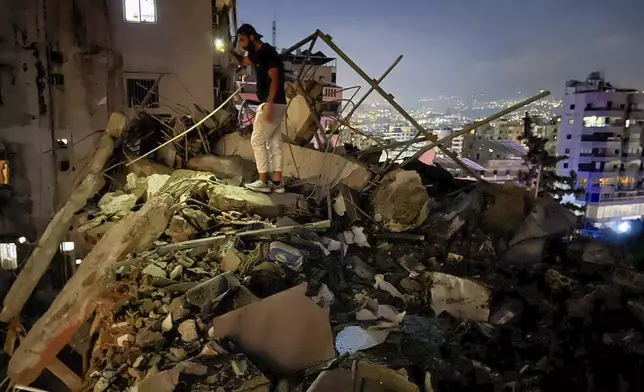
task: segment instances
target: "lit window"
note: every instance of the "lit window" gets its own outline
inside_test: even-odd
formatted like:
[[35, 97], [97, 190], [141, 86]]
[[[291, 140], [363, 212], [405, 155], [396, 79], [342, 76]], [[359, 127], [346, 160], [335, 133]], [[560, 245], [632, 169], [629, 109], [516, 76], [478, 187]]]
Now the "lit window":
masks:
[[587, 127], [603, 127], [607, 125], [605, 117], [589, 116], [591, 117], [584, 117], [584, 126]]
[[10, 270], [18, 268], [17, 261], [17, 248], [15, 243], [4, 243], [0, 245], [0, 267], [3, 269]]
[[74, 250], [75, 249], [75, 245], [74, 242], [62, 242], [60, 246], [60, 250], [63, 252], [70, 252]]
[[140, 23], [156, 23], [156, 0], [124, 0], [124, 10], [125, 20], [129, 22]]
[[574, 119], [571, 119], [568, 121], [569, 125], [573, 125], [574, 123]]

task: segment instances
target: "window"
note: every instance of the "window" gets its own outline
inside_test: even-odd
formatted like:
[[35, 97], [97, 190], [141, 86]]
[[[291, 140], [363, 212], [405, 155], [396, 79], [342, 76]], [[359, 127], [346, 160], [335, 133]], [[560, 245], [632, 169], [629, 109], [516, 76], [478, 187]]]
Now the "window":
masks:
[[572, 135], [568, 134], [566, 135], [566, 139], [570, 140], [572, 137]]
[[331, 75], [331, 82], [333, 83], [337, 83], [337, 76], [336, 72], [333, 72]]
[[608, 101], [606, 106], [607, 108], [608, 109], [612, 109], [613, 103], [613, 101]]
[[325, 77], [323, 76], [319, 76], [319, 82], [325, 82]]
[[570, 166], [569, 165], [568, 163], [564, 163], [563, 166], [564, 169], [566, 169]]
[[156, 0], [124, 0], [124, 14], [126, 22], [141, 23], [156, 23]]
[[575, 108], [575, 104], [571, 104], [570, 106], [570, 110], [574, 110]]
[[510, 175], [510, 170], [506, 170], [506, 175]]
[[574, 119], [570, 119], [568, 122], [569, 125], [573, 125], [574, 123]]
[[607, 122], [605, 121], [609, 118], [605, 117], [590, 116], [588, 117], [584, 117], [583, 122], [584, 120], [584, 126], [587, 127], [602, 127], [607, 126]]
[[592, 109], [592, 103], [587, 103], [586, 108], [587, 109]]
[[128, 107], [133, 107], [141, 105], [145, 102], [147, 108], [158, 108], [159, 104], [158, 85], [154, 79], [127, 79], [127, 89]]
[[493, 172], [494, 173], [492, 174], [496, 176], [498, 174], [498, 170], [494, 170]]
[[565, 149], [565, 153], [567, 154], [570, 153], [570, 149], [566, 148], [568, 149]]

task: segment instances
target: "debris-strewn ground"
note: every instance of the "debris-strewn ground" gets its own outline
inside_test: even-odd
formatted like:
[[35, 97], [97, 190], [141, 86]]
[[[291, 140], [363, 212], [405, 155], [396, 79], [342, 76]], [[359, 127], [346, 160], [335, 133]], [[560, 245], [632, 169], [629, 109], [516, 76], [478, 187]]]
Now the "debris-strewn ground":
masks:
[[[124, 166], [114, 165], [107, 171], [112, 180], [73, 220], [73, 234], [93, 246], [72, 279], [32, 330], [13, 354], [7, 372], [12, 379], [35, 379], [46, 365], [45, 355], [56, 354], [86, 320], [87, 335], [82, 367], [87, 390], [152, 392], [203, 391], [373, 391], [644, 391], [644, 275], [634, 268], [632, 257], [617, 248], [575, 235], [576, 217], [552, 199], [536, 199], [519, 187], [456, 180], [439, 167], [413, 163], [404, 171], [395, 168], [382, 177], [372, 176], [365, 164], [291, 143], [284, 173], [301, 179], [287, 182], [287, 194], [257, 194], [240, 186], [255, 178], [248, 137], [238, 134], [222, 136], [230, 118], [223, 116], [187, 139], [185, 146], [170, 144], [150, 157]], [[145, 130], [173, 129], [174, 135], [191, 125], [191, 119], [165, 121], [143, 115], [127, 134], [121, 149], [128, 163], [139, 150], [148, 151], [160, 143]], [[303, 140], [311, 140], [310, 129], [302, 124]]]
[[[164, 187], [185, 187], [164, 235], [147, 251], [133, 255], [112, 267], [105, 297], [94, 322], [96, 338], [86, 377], [96, 391], [223, 391], [270, 390], [275, 387], [314, 391], [339, 390], [454, 391], [458, 390], [549, 391], [562, 389], [591, 391], [636, 390], [642, 387], [644, 303], [644, 276], [633, 269], [628, 256], [604, 244], [572, 236], [575, 217], [552, 200], [535, 200], [521, 189], [510, 186], [456, 183], [442, 189], [428, 173], [398, 172], [371, 194], [357, 194], [349, 201], [347, 191], [334, 193], [332, 222], [325, 223], [327, 208], [297, 194], [274, 196], [257, 195], [233, 186], [222, 192], [216, 178], [186, 170], [179, 181], [173, 174]], [[128, 178], [129, 190], [98, 205], [102, 209], [130, 210], [139, 197], [127, 197], [142, 181]], [[316, 222], [317, 230], [300, 225]]]

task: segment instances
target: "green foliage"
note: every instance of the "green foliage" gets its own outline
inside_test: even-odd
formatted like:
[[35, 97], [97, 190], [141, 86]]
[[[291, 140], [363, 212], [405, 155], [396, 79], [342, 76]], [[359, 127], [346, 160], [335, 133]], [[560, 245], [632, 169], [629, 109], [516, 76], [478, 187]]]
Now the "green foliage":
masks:
[[[534, 188], [536, 182], [539, 176], [539, 171], [541, 171], [539, 181], [539, 196], [548, 195], [559, 201], [566, 195], [572, 194], [578, 195], [584, 192], [584, 189], [576, 188], [577, 176], [575, 172], [571, 171], [570, 176], [561, 176], [556, 174], [556, 166], [559, 162], [568, 158], [567, 156], [556, 156], [549, 154], [546, 149], [547, 139], [537, 136], [532, 133], [532, 123], [528, 113], [524, 119], [524, 135], [520, 138], [526, 145], [528, 149], [527, 155], [524, 158], [526, 170], [519, 173], [519, 180], [521, 184], [529, 188]], [[572, 203], [563, 204], [572, 211], [583, 211], [585, 208], [580, 207]]]

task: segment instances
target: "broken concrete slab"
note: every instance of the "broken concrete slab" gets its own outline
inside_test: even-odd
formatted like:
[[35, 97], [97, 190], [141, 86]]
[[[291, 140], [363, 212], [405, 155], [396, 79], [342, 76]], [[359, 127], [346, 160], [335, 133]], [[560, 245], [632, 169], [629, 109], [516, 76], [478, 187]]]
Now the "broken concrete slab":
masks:
[[[371, 177], [371, 173], [363, 164], [332, 153], [327, 153], [291, 144], [285, 142], [283, 158], [283, 176], [288, 177], [295, 177], [311, 184], [328, 184], [333, 187], [339, 183], [343, 183], [353, 189], [358, 190], [364, 189]], [[239, 133], [225, 135], [216, 146], [216, 153], [221, 156], [238, 155], [246, 159], [254, 161], [254, 154], [250, 144], [250, 139], [242, 137]]]
[[418, 173], [414, 171], [397, 170], [387, 174], [381, 183], [374, 192], [372, 199], [374, 209], [374, 213], [382, 217], [382, 222], [387, 229], [393, 232], [402, 232], [420, 227], [427, 218], [429, 214], [430, 199]]
[[108, 159], [112, 154], [116, 139], [120, 136], [126, 124], [126, 117], [121, 113], [113, 113], [110, 118], [104, 134], [99, 141], [96, 150], [87, 166], [85, 176], [79, 176], [82, 180], [73, 187], [66, 202], [49, 223], [47, 227], [21, 271], [17, 279], [4, 299], [2, 312], [0, 314], [0, 321], [5, 323], [20, 313], [24, 305], [50, 264], [51, 260], [67, 234], [75, 213], [85, 206], [88, 199], [98, 192], [104, 186], [104, 178], [102, 172]]
[[198, 171], [207, 172], [211, 173], [220, 178], [230, 178], [241, 177], [246, 182], [251, 182], [258, 177], [255, 163], [236, 155], [227, 156], [203, 155], [192, 158], [188, 163], [188, 167]]
[[287, 215], [287, 209], [306, 209], [306, 201], [302, 195], [289, 193], [279, 194], [266, 194], [255, 192], [244, 188], [220, 184], [216, 184], [208, 187], [207, 192], [209, 199], [209, 205], [223, 211], [235, 211], [251, 215], [256, 214], [262, 216], [274, 218]]
[[431, 306], [437, 315], [444, 311], [455, 317], [459, 317], [465, 320], [480, 321], [488, 321], [490, 310], [490, 290], [470, 280], [459, 278], [455, 276], [437, 272], [433, 272], [429, 274], [432, 283], [431, 290]]
[[531, 212], [526, 218], [508, 245], [513, 246], [523, 241], [529, 240], [559, 237], [569, 232], [574, 226], [577, 221], [577, 217], [569, 210], [553, 199], [547, 198], [543, 198], [538, 200]]
[[232, 288], [237, 287], [241, 284], [237, 278], [230, 272], [226, 272], [204, 282], [191, 289], [186, 292], [186, 301], [191, 304], [198, 307], [204, 311], [214, 304], [224, 293]]
[[[322, 84], [313, 80], [298, 82], [287, 82], [285, 88], [287, 92], [288, 102], [288, 110], [284, 121], [287, 137], [298, 145], [304, 145], [310, 143], [318, 129], [316, 121], [316, 116], [320, 115], [322, 100], [320, 100], [323, 90]], [[312, 106], [318, 113], [311, 112]], [[309, 106], [307, 100], [315, 104]]]
[[419, 387], [413, 383], [409, 381], [405, 370], [396, 371], [388, 367], [380, 365], [376, 365], [364, 362], [357, 363], [353, 392], [420, 392]]
[[189, 223], [184, 217], [179, 215], [176, 215], [171, 218], [170, 223], [165, 233], [172, 238], [173, 242], [181, 242], [188, 241], [191, 237], [191, 236], [197, 232], [196, 228]]
[[170, 209], [175, 203], [170, 195], [160, 194], [147, 202], [142, 209], [125, 217], [106, 233], [83, 261], [76, 272], [56, 298], [45, 314], [36, 322], [23, 341], [9, 363], [9, 375], [13, 382], [27, 385], [34, 381], [43, 370], [81, 327], [97, 306], [97, 302], [107, 285], [102, 284], [109, 274], [107, 267], [125, 258], [128, 253], [146, 250], [157, 240], [164, 230], [170, 218]]
[[216, 318], [213, 321], [213, 338], [229, 337], [240, 344], [244, 351], [264, 359], [275, 372], [289, 372], [305, 368], [335, 357], [334, 341], [329, 319], [329, 309], [320, 307], [306, 296], [307, 285], [303, 284], [253, 303]]

